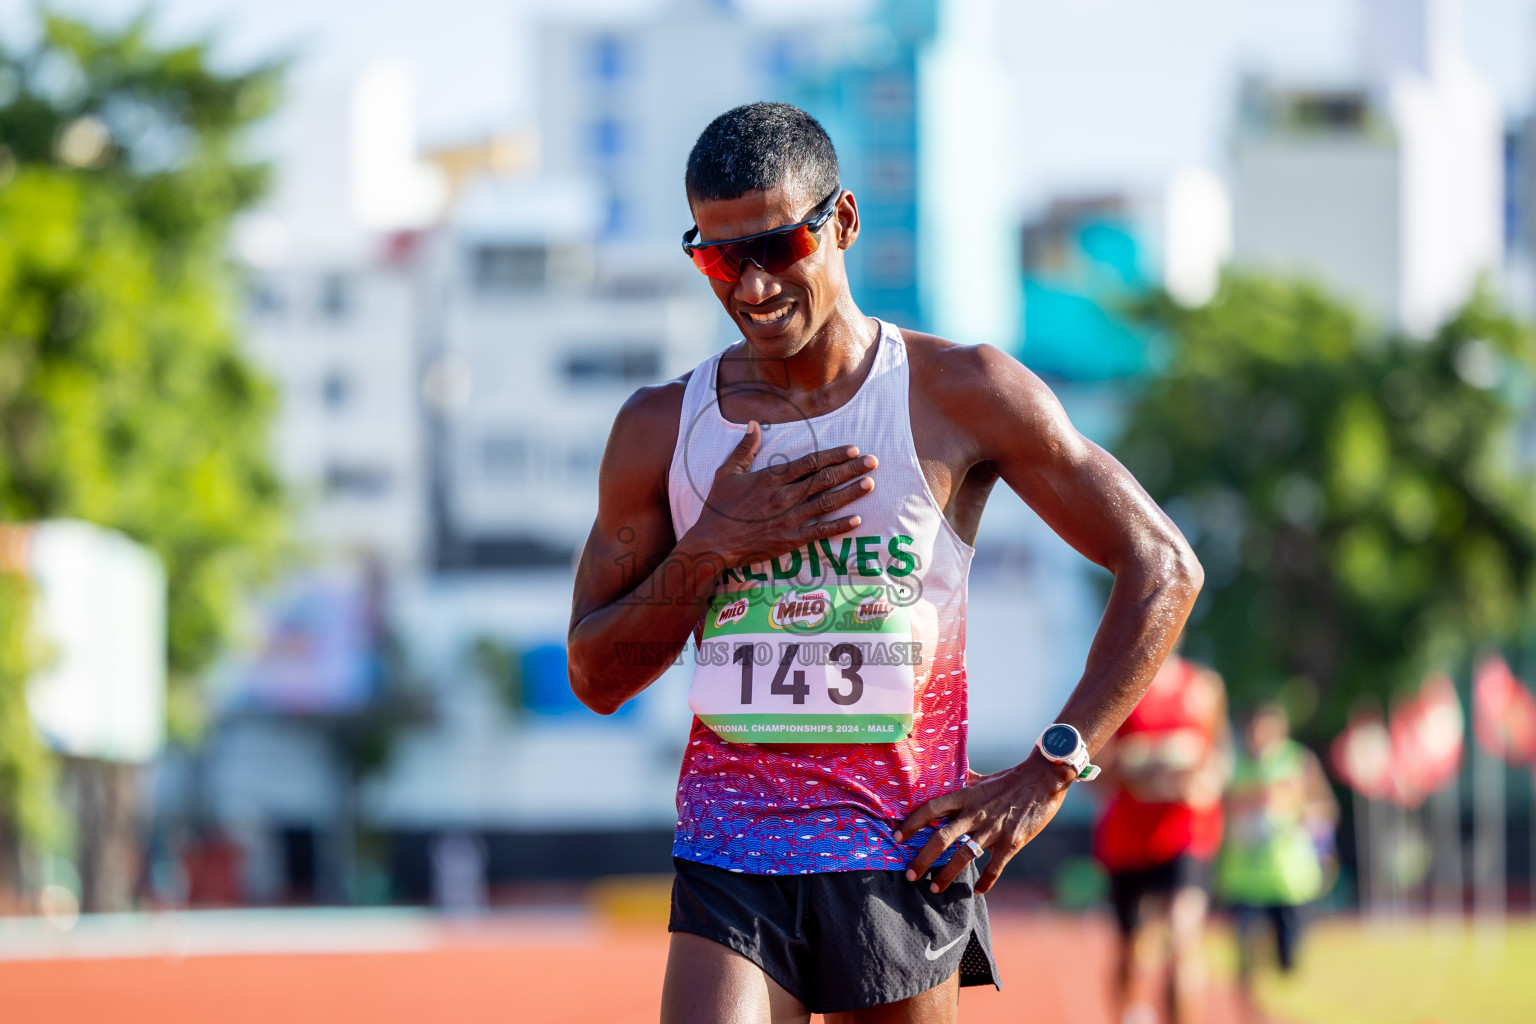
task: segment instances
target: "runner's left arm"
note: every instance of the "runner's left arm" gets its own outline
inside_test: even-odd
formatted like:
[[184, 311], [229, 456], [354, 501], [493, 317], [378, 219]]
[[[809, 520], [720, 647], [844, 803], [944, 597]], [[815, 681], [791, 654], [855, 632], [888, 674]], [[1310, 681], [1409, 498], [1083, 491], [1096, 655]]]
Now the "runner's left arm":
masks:
[[[1184, 536], [1122, 465], [1074, 428], [1059, 402], [1042, 381], [1017, 361], [991, 346], [953, 347], [934, 355], [935, 371], [926, 375], [922, 399], [971, 445], [971, 470], [1003, 480], [1064, 540], [1115, 578], [1081, 678], [1056, 720], [1076, 727], [1091, 751], [1099, 751], [1129, 714], [1172, 649], [1203, 583], [1203, 572]], [[948, 818], [909, 865], [908, 877], [919, 878], [943, 852], [967, 832], [992, 854], [976, 890], [989, 890], [1007, 863], [1057, 812], [1073, 773], [1033, 752], [1020, 765], [918, 806], [897, 829], [897, 840], [940, 818]], [[934, 892], [944, 889], [973, 859], [962, 847], [934, 879]]]
[[1337, 827], [1339, 816], [1339, 806], [1320, 760], [1311, 750], [1305, 750], [1303, 756], [1304, 771], [1303, 782], [1306, 816], [1313, 822], [1325, 826], [1330, 830]]

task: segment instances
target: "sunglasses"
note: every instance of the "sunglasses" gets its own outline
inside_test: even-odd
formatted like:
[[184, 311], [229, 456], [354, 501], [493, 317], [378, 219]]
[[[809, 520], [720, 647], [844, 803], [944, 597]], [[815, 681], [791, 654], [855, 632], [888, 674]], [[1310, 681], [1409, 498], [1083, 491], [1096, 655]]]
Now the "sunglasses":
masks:
[[696, 243], [692, 241], [699, 234], [696, 226], [685, 233], [682, 242], [683, 250], [702, 273], [711, 278], [733, 283], [739, 281], [744, 263], [750, 260], [769, 274], [779, 274], [819, 248], [818, 233], [834, 212], [842, 191], [839, 185], [818, 207], [816, 211], [807, 221], [735, 239], [712, 243]]

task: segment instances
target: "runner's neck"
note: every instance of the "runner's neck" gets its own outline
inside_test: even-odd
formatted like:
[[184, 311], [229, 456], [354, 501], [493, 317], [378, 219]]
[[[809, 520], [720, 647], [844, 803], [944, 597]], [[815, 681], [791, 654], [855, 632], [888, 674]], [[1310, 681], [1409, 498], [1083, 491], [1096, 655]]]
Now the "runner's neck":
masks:
[[788, 358], [762, 358], [747, 340], [737, 344], [722, 356], [717, 374], [721, 415], [733, 422], [745, 423], [753, 419], [769, 423], [783, 422], [788, 407], [806, 416], [821, 416], [842, 406], [856, 395], [874, 364], [880, 333], [879, 322], [860, 313], [855, 322], [839, 316], [822, 328], [803, 349]]

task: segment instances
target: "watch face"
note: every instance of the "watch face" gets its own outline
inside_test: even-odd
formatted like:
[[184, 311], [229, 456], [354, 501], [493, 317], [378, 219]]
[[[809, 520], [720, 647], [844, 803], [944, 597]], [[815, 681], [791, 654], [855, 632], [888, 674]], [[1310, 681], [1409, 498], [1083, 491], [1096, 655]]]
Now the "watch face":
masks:
[[1074, 730], [1069, 727], [1061, 725], [1054, 725], [1045, 731], [1042, 737], [1041, 745], [1046, 753], [1052, 758], [1066, 758], [1075, 752], [1078, 746], [1078, 738]]

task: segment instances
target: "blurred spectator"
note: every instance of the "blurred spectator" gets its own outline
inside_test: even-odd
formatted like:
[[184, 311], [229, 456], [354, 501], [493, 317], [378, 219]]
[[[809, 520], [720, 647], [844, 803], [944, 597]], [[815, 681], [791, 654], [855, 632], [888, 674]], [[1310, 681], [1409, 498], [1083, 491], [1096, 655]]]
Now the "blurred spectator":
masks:
[[1244, 749], [1236, 764], [1226, 800], [1229, 827], [1217, 866], [1217, 896], [1235, 909], [1239, 944], [1239, 982], [1245, 1005], [1252, 1007], [1252, 977], [1259, 948], [1261, 927], [1267, 922], [1272, 929], [1279, 968], [1288, 973], [1294, 966], [1300, 931], [1300, 908], [1321, 894], [1324, 873], [1318, 844], [1332, 836], [1339, 811], [1318, 757], [1290, 737], [1288, 716], [1279, 704], [1265, 703], [1252, 713], [1244, 733]]
[[1103, 756], [1109, 801], [1095, 834], [1094, 853], [1110, 874], [1110, 893], [1121, 936], [1115, 984], [1122, 1024], [1152, 1024], [1159, 1018], [1150, 992], [1154, 976], [1167, 966], [1168, 978], [1163, 999], [1167, 1020], [1176, 1024], [1194, 1020], [1202, 1002], [1201, 941], [1208, 902], [1206, 887], [1210, 862], [1220, 846], [1222, 830], [1222, 791], [1230, 760], [1225, 689], [1220, 675], [1175, 655], [1166, 662]]

